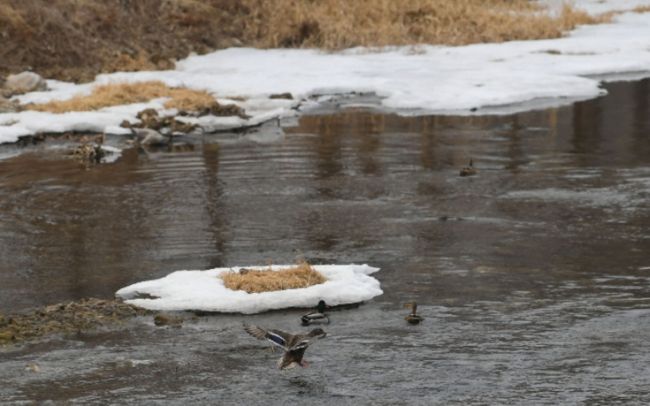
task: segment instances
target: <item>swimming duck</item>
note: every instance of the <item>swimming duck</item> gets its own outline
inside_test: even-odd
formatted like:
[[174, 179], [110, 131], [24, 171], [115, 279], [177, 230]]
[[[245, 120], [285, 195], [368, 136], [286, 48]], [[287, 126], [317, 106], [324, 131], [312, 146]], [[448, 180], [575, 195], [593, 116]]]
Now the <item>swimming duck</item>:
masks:
[[409, 315], [405, 316], [405, 320], [410, 324], [419, 324], [424, 318], [418, 315], [417, 314], [417, 305], [414, 301], [410, 303], [406, 303], [403, 307], [409, 307], [411, 308], [411, 312]]
[[297, 366], [305, 367], [309, 365], [303, 358], [305, 351], [314, 339], [320, 339], [326, 337], [326, 332], [319, 328], [314, 329], [306, 334], [292, 334], [277, 330], [268, 330], [258, 326], [244, 325], [244, 329], [247, 333], [256, 338], [261, 340], [265, 339], [269, 341], [274, 345], [284, 349], [284, 356], [278, 360], [278, 367], [280, 370], [293, 368]]
[[301, 317], [301, 323], [306, 326], [315, 323], [322, 323], [329, 324], [330, 321], [328, 316], [325, 313], [327, 306], [324, 300], [320, 300], [317, 305], [316, 312], [307, 313]]
[[460, 176], [470, 176], [475, 175], [477, 174], [477, 170], [474, 168], [472, 159], [470, 159], [469, 164], [468, 166], [462, 168], [460, 172]]

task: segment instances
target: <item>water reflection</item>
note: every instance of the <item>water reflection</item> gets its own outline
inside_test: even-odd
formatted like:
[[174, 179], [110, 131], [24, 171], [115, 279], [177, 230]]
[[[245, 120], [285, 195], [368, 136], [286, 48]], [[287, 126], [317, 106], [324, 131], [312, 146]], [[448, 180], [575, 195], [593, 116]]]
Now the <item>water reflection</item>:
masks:
[[[380, 277], [389, 288], [386, 299], [416, 292], [422, 300], [461, 301], [491, 299], [518, 287], [540, 290], [538, 285], [575, 277], [596, 267], [618, 274], [640, 262], [648, 243], [641, 236], [648, 223], [647, 209], [640, 202], [648, 186], [646, 169], [650, 160], [648, 81], [609, 85], [609, 96], [565, 107], [506, 116], [472, 117], [402, 117], [357, 110], [301, 118], [300, 125], [272, 143], [256, 143], [258, 137], [214, 137], [190, 150], [175, 153], [128, 150], [119, 162], [83, 171], [72, 162], [52, 159], [41, 153], [27, 154], [0, 162], [0, 293], [0, 308], [7, 310], [87, 296], [110, 296], [119, 286], [162, 275], [173, 270], [271, 262], [290, 262], [301, 256], [317, 262], [369, 262], [386, 268]], [[461, 179], [456, 173], [473, 157], [480, 175]], [[405, 275], [417, 276], [418, 284], [403, 284]], [[614, 244], [620, 255], [600, 254]], [[528, 279], [542, 270], [544, 274], [535, 284]], [[616, 236], [616, 242], [602, 235]]]
[[[309, 353], [313, 367], [286, 374], [272, 369], [277, 357], [257, 342], [244, 341], [240, 315], [221, 315], [189, 320], [180, 329], [154, 329], [149, 321], [134, 320], [128, 329], [103, 332], [0, 354], [0, 398], [9, 402], [148, 403], [164, 400], [178, 403], [331, 404], [334, 397], [355, 404], [508, 404], [647, 403], [650, 276], [650, 205], [649, 81], [609, 85], [609, 96], [567, 107], [500, 117], [402, 117], [350, 110], [331, 115], [302, 117], [298, 126], [262, 144], [264, 134], [214, 136], [184, 152], [128, 150], [119, 162], [86, 170], [37, 152], [0, 162], [0, 308], [2, 312], [88, 296], [110, 297], [119, 287], [180, 269], [287, 262], [302, 258], [318, 263], [368, 263], [383, 268], [377, 275], [385, 294], [357, 309], [332, 313], [327, 338]], [[288, 310], [244, 317], [251, 323], [297, 331], [299, 311]], [[402, 303], [416, 299], [425, 320], [420, 326], [407, 326]], [[459, 178], [457, 171], [473, 157], [479, 175]], [[41, 374], [25, 373], [26, 361], [40, 364]]]

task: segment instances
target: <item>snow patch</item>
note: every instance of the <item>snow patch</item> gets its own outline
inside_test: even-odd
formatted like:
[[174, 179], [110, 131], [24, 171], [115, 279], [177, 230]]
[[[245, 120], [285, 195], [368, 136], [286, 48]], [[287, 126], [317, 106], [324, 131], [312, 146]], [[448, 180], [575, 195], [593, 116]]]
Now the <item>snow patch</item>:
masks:
[[[227, 289], [219, 275], [226, 272], [238, 272], [242, 267], [218, 268], [202, 271], [177, 271], [159, 279], [140, 282], [121, 289], [116, 292], [117, 297], [124, 299], [126, 303], [151, 310], [168, 311], [197, 310], [215, 312], [251, 314], [271, 310], [295, 307], [314, 307], [319, 300], [324, 300], [330, 305], [337, 305], [362, 302], [382, 294], [379, 281], [369, 275], [380, 270], [372, 266], [351, 264], [349, 265], [312, 265], [313, 268], [327, 278], [327, 282], [305, 288], [259, 293], [249, 293]], [[271, 267], [273, 271], [291, 267], [275, 265]], [[248, 269], [268, 269], [268, 267], [244, 267]], [[139, 298], [145, 295], [152, 298]]]
[[[253, 117], [249, 121], [236, 117], [209, 117], [193, 120], [208, 132], [257, 124], [270, 118], [294, 116], [296, 108], [304, 109], [313, 104], [313, 97], [324, 94], [372, 93], [377, 95], [379, 107], [406, 115], [435, 114], [506, 114], [539, 107], [539, 100], [560, 104], [596, 97], [605, 93], [600, 87], [601, 75], [635, 74], [637, 78], [650, 76], [650, 13], [629, 13], [615, 15], [612, 23], [578, 27], [566, 37], [557, 39], [468, 45], [459, 47], [418, 45], [415, 53], [412, 46], [385, 48], [380, 52], [364, 48], [356, 48], [336, 53], [327, 53], [311, 49], [269, 49], [232, 48], [198, 56], [191, 56], [177, 63], [175, 71], [120, 72], [98, 75], [94, 83], [77, 85], [49, 80], [50, 91], [32, 93], [15, 97], [23, 103], [68, 99], [78, 93], [87, 94], [95, 85], [120, 82], [162, 81], [168, 85], [208, 91], [220, 100], [230, 99]], [[12, 120], [12, 125], [0, 125], [0, 142], [15, 142], [19, 136], [41, 132], [86, 131], [113, 131], [123, 119], [133, 121], [141, 107], [131, 105], [89, 113], [56, 114], [27, 112], [0, 114], [0, 123]], [[624, 10], [643, 5], [650, 5], [650, 1], [626, 0], [577, 0], [572, 4], [593, 14], [614, 9]], [[290, 92], [295, 100], [270, 100], [269, 95]]]

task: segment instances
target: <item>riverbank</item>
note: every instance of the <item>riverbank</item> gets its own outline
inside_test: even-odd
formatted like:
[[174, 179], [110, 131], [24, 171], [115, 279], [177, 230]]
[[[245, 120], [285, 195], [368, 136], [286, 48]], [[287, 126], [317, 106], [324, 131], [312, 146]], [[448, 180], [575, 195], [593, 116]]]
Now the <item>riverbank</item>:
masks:
[[173, 69], [175, 61], [194, 53], [204, 54], [211, 51], [232, 47], [283, 48], [306, 47], [332, 50], [360, 46], [408, 45], [421, 43], [451, 45], [560, 37], [578, 25], [606, 21], [610, 16], [593, 16], [570, 6], [564, 6], [558, 14], [550, 12], [537, 2], [522, 0], [501, 1], [497, 0], [420, 0], [399, 4], [385, 0], [363, 0], [352, 2], [333, 0], [296, 2], [287, 0], [245, 0], [241, 1], [213, 0], [208, 1], [182, 0], [112, 1], [91, 0], [80, 2], [72, 0], [11, 0], [0, 5], [0, 76], [30, 69], [50, 79], [79, 82], [91, 81], [97, 74], [110, 72]]
[[91, 298], [78, 301], [53, 304], [25, 313], [21, 313], [4, 315], [0, 314], [0, 346], [12, 344], [18, 344], [44, 338], [53, 335], [69, 335], [117, 325], [136, 316], [152, 315], [152, 312], [127, 304], [118, 301]]
[[[94, 82], [82, 84], [47, 81], [48, 91], [38, 91], [16, 96], [12, 99], [25, 107], [24, 111], [0, 114], [0, 142], [14, 142], [21, 137], [40, 133], [84, 131], [121, 135], [133, 133], [123, 122], [139, 123], [142, 111], [154, 109], [160, 117], [171, 117], [201, 134], [251, 127], [272, 120], [295, 116], [327, 102], [361, 94], [374, 96], [374, 102], [364, 106], [409, 116], [434, 114], [467, 115], [503, 114], [535, 108], [535, 104], [560, 105], [604, 95], [601, 75], [634, 73], [638, 78], [648, 74], [650, 63], [650, 13], [629, 12], [613, 16], [611, 23], [578, 27], [564, 38], [449, 47], [427, 45], [387, 48], [375, 53], [366, 48], [356, 48], [334, 53], [326, 53], [311, 49], [271, 49], [233, 48], [180, 60], [174, 70], [127, 72], [99, 75]], [[33, 105], [50, 106], [65, 104], [70, 100], [88, 98], [100, 87], [120, 86], [143, 82], [158, 83], [174, 92], [197, 92], [210, 95], [216, 104], [226, 106], [226, 116], [210, 111], [206, 114], [184, 114], [183, 110], [170, 105], [170, 97], [160, 97], [128, 104], [109, 106], [89, 111], [68, 111], [62, 114], [31, 110]]]

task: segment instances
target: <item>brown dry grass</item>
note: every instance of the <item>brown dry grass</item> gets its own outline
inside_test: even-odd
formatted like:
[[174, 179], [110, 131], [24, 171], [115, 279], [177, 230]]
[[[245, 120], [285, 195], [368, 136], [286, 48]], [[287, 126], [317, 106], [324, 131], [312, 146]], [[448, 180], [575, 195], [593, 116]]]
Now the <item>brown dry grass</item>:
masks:
[[594, 18], [567, 5], [559, 15], [553, 17], [533, 2], [525, 0], [251, 0], [140, 0], [136, 1], [74, 0], [2, 0], [0, 6], [0, 74], [31, 69], [48, 77], [75, 81], [92, 79], [96, 73], [116, 71], [172, 68], [174, 60], [195, 52], [201, 53], [230, 46], [279, 47], [314, 47], [332, 50], [355, 46], [404, 45], [422, 43], [452, 45], [559, 37], [579, 24], [592, 24], [606, 21], [610, 16]]
[[159, 81], [149, 81], [136, 83], [119, 83], [96, 86], [90, 95], [79, 95], [67, 100], [27, 105], [26, 108], [31, 110], [61, 113], [72, 111], [90, 111], [112, 106], [144, 102], [157, 98], [166, 97], [170, 98], [165, 104], [165, 108], [174, 108], [187, 111], [198, 111], [209, 108], [214, 105], [216, 101], [209, 93], [185, 88], [171, 88]]
[[602, 18], [595, 18], [566, 4], [558, 16], [551, 15], [532, 2], [524, 0], [411, 0], [404, 2], [389, 0], [331, 0], [309, 1], [281, 0], [243, 0], [252, 11], [244, 32], [258, 32], [258, 45], [269, 47], [316, 47], [328, 49], [338, 49], [356, 46], [373, 46], [402, 45], [420, 43], [455, 45], [486, 42], [496, 42], [560, 37], [565, 32], [581, 24], [592, 24], [602, 22]]
[[243, 273], [237, 272], [229, 272], [221, 275], [226, 288], [233, 290], [243, 290], [249, 293], [256, 293], [289, 289], [302, 288], [326, 282], [326, 277], [314, 270], [308, 263], [304, 262], [293, 267], [277, 271], [267, 270], [247, 270]]

